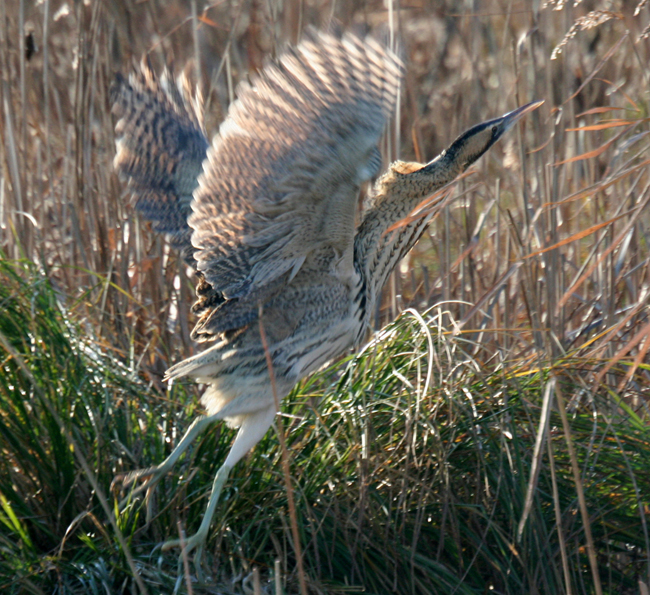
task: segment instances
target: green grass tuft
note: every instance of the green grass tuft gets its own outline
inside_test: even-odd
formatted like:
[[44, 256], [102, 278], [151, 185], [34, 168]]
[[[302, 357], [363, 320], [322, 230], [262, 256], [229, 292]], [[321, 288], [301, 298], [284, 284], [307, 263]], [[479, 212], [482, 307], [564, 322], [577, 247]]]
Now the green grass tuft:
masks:
[[[449, 324], [448, 313], [433, 309], [422, 316], [407, 312], [385, 329], [363, 353], [303, 383], [284, 406], [300, 530], [308, 579], [314, 592], [336, 592], [358, 586], [368, 593], [560, 593], [565, 589], [558, 533], [565, 541], [573, 593], [592, 593], [584, 535], [566, 443], [558, 413], [551, 414], [549, 432], [562, 526], [556, 524], [550, 459], [544, 450], [531, 510], [520, 541], [516, 533], [523, 511], [543, 393], [552, 370], [521, 374], [500, 366], [489, 373], [472, 359], [470, 342], [438, 331]], [[137, 592], [125, 555], [65, 435], [69, 432], [91, 468], [103, 493], [108, 495], [114, 475], [163, 458], [170, 451], [184, 421], [175, 418], [178, 407], [195, 402], [179, 387], [174, 392], [181, 402], [172, 404], [89, 341], [65, 313], [47, 279], [31, 265], [1, 260], [0, 265], [0, 318], [2, 375], [0, 381], [1, 480], [0, 591], [10, 593]], [[648, 564], [648, 544], [640, 528], [644, 511], [639, 496], [650, 493], [650, 429], [631, 411], [608, 412], [605, 399], [580, 399], [581, 389], [560, 372], [563, 394], [576, 396], [570, 405], [571, 436], [575, 445], [604, 587], [611, 593], [633, 593]], [[272, 431], [233, 474], [222, 497], [212, 532], [209, 565], [225, 591], [234, 577], [258, 566], [270, 581], [275, 558], [280, 558], [290, 593], [295, 587], [293, 552], [277, 437]], [[198, 529], [211, 480], [229, 448], [232, 432], [220, 424], [206, 432], [172, 474], [156, 490], [151, 524], [143, 525], [144, 504], [135, 501], [117, 520], [146, 583], [153, 592], [173, 590], [177, 567], [173, 552], [160, 559], [151, 549], [160, 540], [177, 534], [179, 521], [188, 533]], [[194, 592], [213, 592], [215, 582], [195, 585]]]

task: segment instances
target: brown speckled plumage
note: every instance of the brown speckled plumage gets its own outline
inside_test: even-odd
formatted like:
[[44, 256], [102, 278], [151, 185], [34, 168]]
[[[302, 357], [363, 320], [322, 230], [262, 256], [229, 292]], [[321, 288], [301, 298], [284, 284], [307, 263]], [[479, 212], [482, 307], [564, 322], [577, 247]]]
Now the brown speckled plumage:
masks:
[[117, 145], [114, 166], [122, 178], [128, 182], [128, 188], [134, 196], [136, 205], [144, 217], [152, 221], [156, 230], [168, 234], [173, 246], [180, 251], [189, 264], [195, 265], [190, 238], [192, 233], [186, 221], [191, 212], [190, 204], [209, 145], [203, 126], [203, 102], [199, 94], [194, 95], [185, 76], [174, 81], [167, 70], [158, 78], [144, 60], [139, 70], [133, 73], [127, 81], [119, 75], [112, 89], [113, 113], [117, 117], [116, 132]]
[[190, 549], [204, 544], [217, 497], [231, 467], [265, 434], [275, 415], [274, 398], [259, 330], [260, 322], [266, 332], [279, 400], [303, 377], [367, 339], [376, 303], [386, 278], [424, 230], [429, 219], [421, 218], [390, 232], [392, 225], [408, 216], [421, 201], [452, 180], [483, 154], [530, 106], [470, 129], [428, 165], [395, 162], [376, 183], [363, 213], [357, 213], [359, 186], [378, 174], [381, 161], [377, 145], [397, 102], [403, 66], [394, 54], [369, 39], [311, 32], [300, 45], [266, 66], [262, 74], [238, 88], [238, 95], [209, 150], [202, 124], [201, 101], [191, 97], [183, 78], [177, 88], [166, 73], [158, 81], [147, 66], [120, 82], [115, 93], [118, 145], [115, 167], [136, 197], [136, 205], [158, 230], [166, 232], [198, 272], [195, 339], [212, 343], [201, 353], [172, 367], [166, 375], [171, 379], [188, 376], [208, 385], [202, 401], [212, 418], [199, 418], [171, 456], [158, 467], [136, 473], [130, 479], [154, 475], [144, 486], [150, 487], [167, 471], [204, 423], [221, 418], [241, 428], [228, 457], [216, 478], [208, 510], [198, 533], [187, 542]]

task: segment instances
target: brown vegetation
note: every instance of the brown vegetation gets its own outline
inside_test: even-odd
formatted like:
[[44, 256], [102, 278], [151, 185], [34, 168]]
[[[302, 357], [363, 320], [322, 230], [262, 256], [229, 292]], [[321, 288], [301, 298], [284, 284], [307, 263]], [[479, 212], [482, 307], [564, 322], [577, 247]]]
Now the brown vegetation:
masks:
[[650, 76], [649, 6], [643, 2], [532, 2], [517, 0], [377, 2], [273, 1], [162, 2], [152, 1], [81, 2], [7, 0], [0, 5], [0, 247], [8, 259], [27, 259], [38, 263], [54, 283], [62, 301], [103, 350], [128, 363], [158, 388], [165, 368], [196, 349], [189, 339], [193, 280], [161, 239], [140, 223], [112, 169], [114, 141], [108, 89], [116, 71], [126, 71], [144, 55], [158, 67], [188, 68], [207, 96], [207, 129], [213, 135], [236, 92], [236, 84], [310, 25], [366, 30], [401, 49], [408, 69], [399, 112], [385, 139], [385, 159], [431, 159], [464, 128], [542, 98], [546, 104], [481, 161], [473, 174], [458, 183], [453, 200], [436, 217], [430, 229], [390, 281], [376, 325], [381, 326], [409, 306], [421, 310], [440, 303], [446, 329], [467, 339], [476, 365], [524, 376], [544, 368], [573, 387], [567, 397], [575, 408], [596, 394], [605, 395], [613, 412], [620, 398], [647, 423], [650, 388], [650, 245], [650, 180], [648, 87]]

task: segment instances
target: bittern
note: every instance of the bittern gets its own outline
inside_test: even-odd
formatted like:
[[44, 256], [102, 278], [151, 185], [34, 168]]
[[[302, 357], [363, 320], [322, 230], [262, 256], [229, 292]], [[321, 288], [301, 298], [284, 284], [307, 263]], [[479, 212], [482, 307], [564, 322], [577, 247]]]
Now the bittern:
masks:
[[[115, 166], [135, 198], [137, 208], [156, 230], [166, 234], [198, 276], [197, 300], [192, 309], [199, 316], [191, 338], [211, 344], [206, 350], [171, 367], [166, 379], [190, 377], [208, 386], [201, 399], [208, 414], [195, 420], [170, 456], [160, 465], [131, 474], [126, 483], [146, 479], [133, 493], [150, 489], [167, 473], [200, 431], [218, 419], [239, 430], [225, 462], [216, 475], [206, 511], [198, 532], [185, 541], [186, 550], [202, 551], [220, 493], [232, 467], [268, 432], [276, 414], [274, 394], [282, 400], [299, 380], [366, 340], [372, 328], [376, 305], [386, 278], [424, 232], [435, 207], [421, 217], [409, 217], [416, 207], [462, 173], [524, 115], [542, 102], [532, 103], [465, 131], [441, 154], [426, 165], [395, 161], [374, 185], [359, 213], [359, 188], [378, 174], [382, 160], [377, 146], [397, 101], [404, 66], [395, 54], [368, 38], [310, 32], [304, 41], [264, 67], [262, 73], [239, 86], [237, 96], [210, 147], [204, 127], [202, 101], [183, 77], [175, 81], [167, 71], [159, 79], [146, 64], [115, 86], [113, 112], [118, 116]], [[179, 539], [165, 542], [164, 549], [180, 545]], [[271, 383], [267, 354], [275, 381]]]

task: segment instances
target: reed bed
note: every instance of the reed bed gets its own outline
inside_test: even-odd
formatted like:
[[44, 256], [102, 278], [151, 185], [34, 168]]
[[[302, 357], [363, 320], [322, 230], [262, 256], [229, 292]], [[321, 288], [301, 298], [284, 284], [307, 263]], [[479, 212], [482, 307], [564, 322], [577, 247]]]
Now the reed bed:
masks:
[[[113, 476], [163, 460], [199, 409], [196, 386], [163, 386], [164, 369], [197, 349], [189, 339], [193, 279], [164, 242], [139, 221], [113, 171], [114, 137], [108, 90], [114, 75], [145, 55], [158, 67], [186, 68], [206, 94], [208, 131], [214, 134], [241, 80], [310, 26], [366, 30], [401, 51], [408, 68], [398, 113], [383, 143], [385, 159], [431, 159], [464, 128], [539, 98], [546, 102], [456, 185], [452, 199], [436, 214], [429, 230], [389, 282], [377, 320], [378, 335], [365, 351], [305, 381], [287, 401], [284, 411], [307, 582], [312, 592], [425, 593], [648, 593], [650, 582], [650, 479], [648, 278], [650, 215], [648, 109], [650, 5], [640, 2], [413, 1], [408, 3], [352, 2], [81, 2], [8, 0], [0, 5], [0, 249], [0, 590], [13, 593], [166, 592], [189, 589], [173, 555], [152, 554], [152, 546], [165, 537], [197, 528], [211, 481], [233, 438], [226, 427], [213, 427], [157, 490], [150, 524], [139, 501], [119, 513], [111, 483]], [[272, 431], [232, 475], [210, 539], [210, 580], [188, 582], [193, 593], [246, 592], [258, 566], [265, 592], [297, 592], [297, 576], [277, 439]]]

